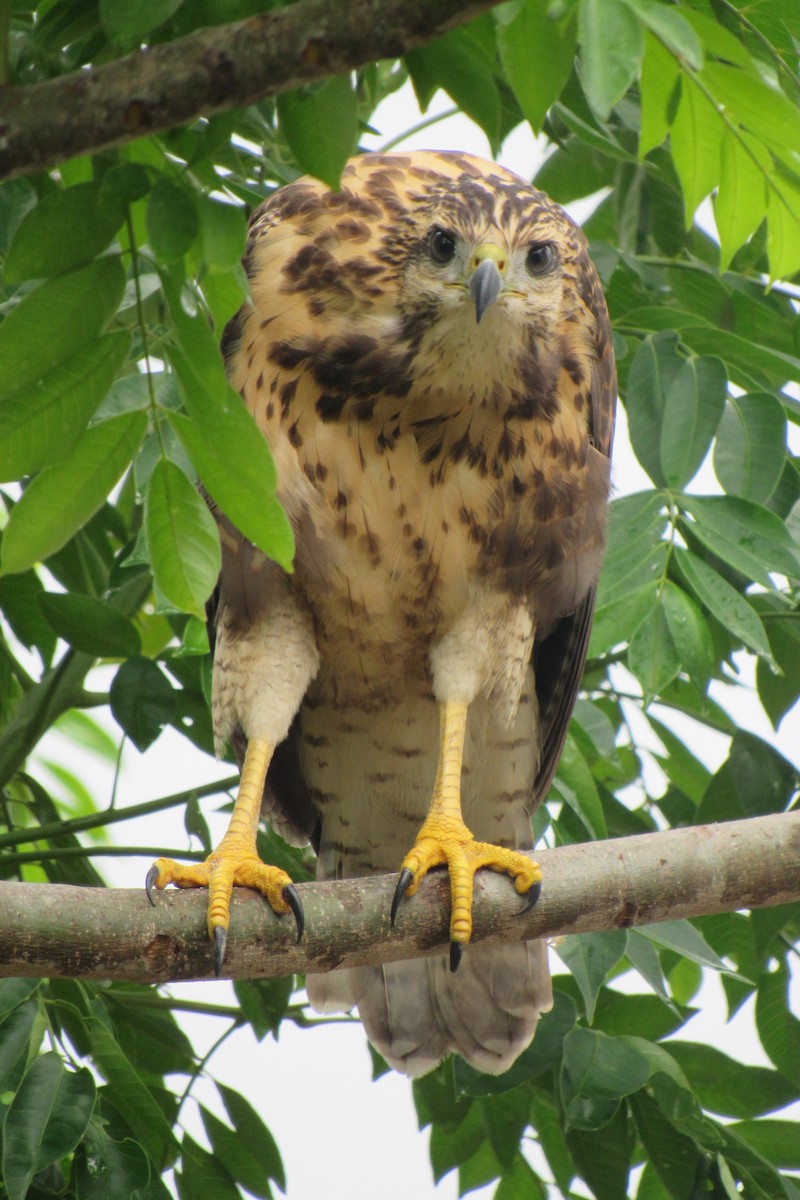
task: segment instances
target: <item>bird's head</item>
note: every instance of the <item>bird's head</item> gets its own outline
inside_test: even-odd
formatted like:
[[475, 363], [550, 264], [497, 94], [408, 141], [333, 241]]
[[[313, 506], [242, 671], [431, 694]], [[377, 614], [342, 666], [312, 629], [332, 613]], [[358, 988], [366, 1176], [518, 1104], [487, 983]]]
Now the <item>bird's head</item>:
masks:
[[402, 284], [402, 299], [405, 306], [436, 309], [441, 317], [455, 318], [473, 333], [475, 326], [491, 313], [498, 321], [527, 323], [559, 310], [562, 287], [561, 258], [557, 241], [547, 235], [547, 230], [531, 236], [516, 228], [507, 229], [493, 223], [489, 227], [458, 229], [453, 221], [433, 220], [410, 253]]

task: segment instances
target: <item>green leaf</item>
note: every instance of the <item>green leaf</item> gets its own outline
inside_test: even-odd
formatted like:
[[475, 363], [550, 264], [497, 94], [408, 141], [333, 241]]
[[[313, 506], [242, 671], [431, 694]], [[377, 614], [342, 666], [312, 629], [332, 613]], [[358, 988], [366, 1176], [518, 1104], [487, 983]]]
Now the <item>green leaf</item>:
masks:
[[149, 659], [136, 657], [124, 662], [116, 673], [110, 689], [110, 704], [112, 715], [139, 750], [143, 752], [159, 735], [164, 726], [170, 722], [176, 710], [176, 698], [172, 687], [156, 664]]
[[767, 246], [770, 268], [771, 279], [790, 278], [800, 267], [800, 184], [788, 175], [776, 174], [770, 178], [771, 185], [767, 194]]
[[[702, 747], [693, 745], [692, 749], [683, 741], [665, 724], [649, 713], [648, 719], [654, 731], [664, 746], [666, 754], [653, 753], [670, 781], [684, 793], [694, 804], [699, 805], [711, 779], [711, 773], [696, 755], [702, 753]], [[708, 637], [707, 626], [703, 623]]]
[[272, 1195], [267, 1176], [254, 1152], [255, 1144], [241, 1135], [241, 1131], [232, 1129], [202, 1105], [200, 1111], [204, 1127], [210, 1142], [215, 1161], [238, 1183], [255, 1196], [269, 1200]]
[[729, 583], [704, 561], [692, 553], [676, 548], [674, 557], [686, 582], [697, 598], [721, 623], [724, 627], [751, 649], [771, 662], [772, 658], [767, 636], [760, 618], [745, 598], [738, 593]]
[[286, 1181], [284, 1168], [278, 1147], [272, 1135], [258, 1114], [243, 1095], [218, 1082], [216, 1085], [230, 1119], [239, 1136], [247, 1140], [254, 1156], [258, 1160], [265, 1175], [276, 1182], [281, 1191], [286, 1191]]
[[800, 1086], [793, 1087], [785, 1077], [776, 1072], [763, 1067], [747, 1066], [710, 1045], [672, 1040], [669, 1044], [670, 1053], [681, 1067], [703, 1106], [722, 1115], [743, 1118], [753, 1117], [784, 1107], [799, 1098]]
[[778, 725], [786, 713], [793, 708], [800, 693], [800, 616], [775, 597], [764, 595], [756, 600], [758, 610], [764, 620], [769, 636], [770, 646], [782, 674], [778, 674], [762, 660], [758, 661], [756, 675], [759, 698], [774, 726]]
[[700, 1156], [694, 1141], [677, 1131], [662, 1113], [657, 1103], [643, 1092], [631, 1098], [630, 1103], [640, 1138], [645, 1149], [647, 1159], [657, 1174], [672, 1200], [686, 1200], [691, 1195], [697, 1175]]
[[724, 410], [727, 387], [727, 376], [724, 364], [719, 358], [693, 357], [685, 361], [672, 379], [663, 399], [663, 409], [660, 454], [662, 470], [668, 486], [677, 489], [685, 487], [695, 475], [705, 457]]
[[639, 624], [630, 640], [628, 655], [628, 665], [631, 671], [641, 683], [646, 705], [655, 696], [661, 693], [679, 673], [682, 663], [672, 635], [664, 603], [656, 603]]
[[693, 533], [714, 554], [750, 579], [771, 587], [770, 572], [779, 572], [796, 579], [800, 572], [800, 547], [794, 540], [783, 522], [776, 514], [761, 505], [733, 496], [692, 496], [683, 497], [683, 506], [696, 520], [690, 527]]
[[34, 386], [52, 370], [96, 338], [116, 311], [124, 290], [125, 278], [120, 258], [108, 255], [83, 267], [42, 283], [26, 294], [0, 325], [0, 398]]
[[695, 70], [701, 70], [704, 61], [703, 46], [691, 23], [683, 13], [674, 8], [665, 6], [656, 0], [626, 0], [632, 10], [647, 29], [654, 35], [680, 60]]
[[[169, 414], [169, 421], [183, 444], [209, 493], [238, 530], [289, 572], [294, 554], [294, 537], [286, 514], [275, 495], [275, 469], [267, 444], [248, 412], [233, 392], [218, 425], [212, 425], [216, 407], [210, 396], [196, 388], [189, 402], [192, 420], [179, 414]], [[232, 462], [237, 464], [236, 472], [229, 469]]]
[[182, 1169], [180, 1174], [176, 1173], [176, 1179], [180, 1200], [196, 1200], [200, 1196], [206, 1200], [241, 1200], [241, 1195], [232, 1177], [217, 1157], [201, 1147], [186, 1133], [182, 1141]]
[[201, 197], [198, 203], [200, 222], [200, 230], [204, 259], [213, 269], [225, 271], [237, 268], [243, 256], [245, 248], [246, 221], [244, 208], [230, 203], [224, 203], [208, 197]]
[[719, 971], [725, 971], [729, 969], [690, 922], [686, 920], [660, 922], [652, 925], [639, 926], [638, 933], [659, 945], [671, 949], [697, 963]]
[[635, 399], [635, 404], [628, 403], [627, 411], [631, 443], [637, 458], [656, 484], [664, 486], [666, 482], [661, 463], [661, 448], [665, 398], [684, 365], [685, 359], [677, 353], [678, 336], [670, 330], [648, 336], [641, 344], [630, 366], [628, 394]]
[[495, 73], [495, 58], [478, 32], [482, 28], [493, 29], [490, 21], [487, 27], [474, 22], [469, 26], [455, 29], [406, 54], [405, 58], [422, 110], [426, 109], [430, 99], [439, 87], [443, 88], [464, 112], [483, 129], [494, 152], [499, 149], [503, 113]]
[[623, 96], [640, 73], [644, 47], [642, 28], [636, 17], [624, 0], [580, 0], [578, 12], [578, 38], [580, 45], [580, 75], [587, 98], [598, 117], [603, 121], [607, 119], [613, 107]]
[[56, 464], [43, 469], [26, 490], [12, 512], [2, 540], [2, 573], [16, 573], [25, 570], [55, 553], [97, 512], [133, 457], [144, 435], [147, 419], [145, 413], [129, 413], [110, 419], [88, 429], [77, 443], [68, 457]]
[[120, 1047], [135, 1069], [146, 1074], [161, 1076], [179, 1072], [190, 1074], [196, 1063], [196, 1058], [190, 1041], [178, 1024], [174, 1015], [167, 1010], [143, 1007], [135, 1002], [140, 999], [141, 993], [138, 989], [132, 993], [124, 987], [117, 986], [105, 992], [104, 999], [113, 1019]]
[[547, 1200], [547, 1193], [544, 1186], [521, 1153], [517, 1153], [511, 1165], [505, 1170], [493, 1195], [493, 1200], [519, 1200], [522, 1196], [527, 1200]]
[[38, 1000], [34, 998], [15, 1007], [4, 1019], [0, 1028], [0, 1092], [17, 1088], [29, 1061], [36, 1054], [44, 1034], [44, 1023], [40, 1016]]
[[623, 929], [603, 932], [564, 936], [556, 947], [556, 952], [575, 978], [584, 1000], [587, 1023], [592, 1024], [594, 1020], [595, 1007], [598, 995], [609, 974], [626, 952], [627, 934]]
[[55, 1052], [49, 1052], [36, 1059], [26, 1074], [9, 1107], [4, 1125], [3, 1174], [9, 1200], [24, 1200], [34, 1175], [73, 1151], [85, 1132], [95, 1100], [95, 1085], [88, 1067], [76, 1072], [66, 1071], [60, 1058]]
[[94, 1065], [109, 1085], [105, 1097], [121, 1114], [150, 1160], [160, 1168], [175, 1144], [175, 1137], [155, 1098], [134, 1069], [106, 1025], [98, 1017], [86, 1016], [85, 1025]]
[[0, 443], [0, 481], [15, 480], [45, 465], [61, 460], [72, 450], [115, 379], [130, 350], [130, 335], [116, 332], [99, 338], [26, 388], [0, 398], [0, 417], [4, 435]]
[[158, 259], [165, 263], [171, 263], [181, 258], [189, 249], [197, 236], [199, 225], [197, 213], [193, 199], [186, 189], [174, 183], [163, 175], [155, 184], [150, 194], [147, 206], [147, 231], [151, 247]]
[[141, 641], [138, 631], [128, 617], [108, 603], [89, 596], [73, 593], [43, 593], [39, 602], [50, 625], [58, 636], [77, 649], [97, 657], [129, 657], [141, 653]]
[[181, 5], [184, 0], [137, 0], [136, 4], [121, 4], [114, 0], [100, 0], [100, 17], [103, 27], [110, 41], [123, 49], [132, 49], [145, 40], [147, 35], [166, 22]]
[[[267, 980], [261, 979], [234, 981], [234, 990], [243, 1014], [252, 1027], [255, 1035], [259, 1041], [268, 1033], [272, 1033], [277, 1038], [281, 1022], [286, 1014], [292, 992], [291, 977], [284, 979]], [[263, 860], [275, 864], [275, 856], [264, 854]]]
[[795, 105], [779, 88], [766, 82], [757, 71], [726, 62], [707, 62], [701, 77], [709, 87], [716, 103], [724, 105], [727, 114], [746, 129], [757, 132], [762, 142], [779, 154], [787, 151], [794, 155], [800, 142], [800, 113]]
[[90, 1123], [83, 1141], [77, 1149], [73, 1166], [76, 1200], [118, 1200], [122, 1197], [138, 1198], [150, 1179], [150, 1167], [143, 1151], [130, 1137], [118, 1142], [112, 1139], [98, 1120], [94, 1118]]
[[277, 100], [279, 125], [293, 154], [302, 170], [321, 180], [334, 190], [338, 190], [341, 172], [347, 160], [354, 151], [357, 137], [357, 100], [349, 76], [340, 75], [327, 79], [323, 84], [313, 84], [280, 94]]
[[731, 1126], [732, 1132], [749, 1143], [757, 1153], [761, 1155], [776, 1167], [787, 1170], [800, 1170], [800, 1142], [797, 1123], [793, 1121], [773, 1119], [739, 1121]]
[[667, 579], [662, 592], [661, 600], [670, 638], [674, 646], [682, 668], [702, 691], [711, 676], [715, 661], [714, 645], [707, 624], [698, 607], [682, 588]]
[[782, 403], [771, 393], [754, 393], [735, 397], [730, 397], [718, 429], [714, 454], [714, 467], [717, 478], [726, 492], [755, 502], [766, 503], [775, 491], [782, 474], [786, 449], [786, 418]]
[[434, 1178], [436, 1184], [454, 1168], [467, 1161], [486, 1139], [478, 1104], [473, 1102], [460, 1117], [451, 1118], [447, 1125], [436, 1122], [432, 1126], [429, 1151]]
[[634, 1138], [625, 1104], [621, 1105], [612, 1119], [599, 1130], [572, 1129], [567, 1132], [567, 1143], [581, 1176], [588, 1184], [597, 1200], [628, 1200], [628, 1182]]
[[721, 145], [721, 174], [714, 207], [715, 219], [720, 238], [720, 270], [727, 270], [736, 252], [755, 232], [764, 219], [766, 204], [766, 176], [771, 170], [771, 159], [759, 141], [742, 133], [736, 136], [726, 130], [723, 135]]
[[796, 771], [792, 764], [773, 747], [757, 736], [740, 729], [735, 732], [728, 758], [722, 765], [709, 784], [697, 813], [697, 821], [704, 822], [748, 817], [784, 811], [789, 804], [796, 786]]
[[679, 85], [680, 73], [675, 58], [651, 32], [644, 31], [644, 52], [640, 82], [641, 98], [641, 119], [638, 150], [640, 159], [644, 159], [651, 150], [662, 145], [669, 131], [670, 119], [670, 107]]
[[21, 979], [8, 978], [0, 981], [0, 1022], [4, 1021], [17, 1007], [27, 1002], [34, 993], [39, 989], [41, 981], [34, 979]]
[[531, 1123], [552, 1172], [555, 1182], [564, 1194], [567, 1195], [574, 1173], [574, 1167], [572, 1157], [567, 1145], [566, 1137], [561, 1125], [560, 1115], [554, 1098], [537, 1088], [533, 1091], [531, 1107]]
[[[653, 1040], [665, 1038], [683, 1024], [687, 1015], [686, 1010], [679, 1012], [675, 1005], [667, 1003], [657, 995], [623, 994], [609, 987], [602, 990], [597, 1006], [594, 1021], [594, 1028], [612, 1036], [628, 1035], [630, 1029], [635, 1028], [641, 1037]], [[626, 957], [630, 960], [629, 945], [626, 949]], [[697, 1010], [689, 1010], [691, 1014]], [[674, 1043], [670, 1042], [671, 1050]]]
[[44, 196], [38, 205], [29, 211], [17, 229], [5, 266], [6, 282], [17, 285], [29, 279], [57, 276], [91, 261], [108, 246], [124, 218], [124, 208], [101, 202], [101, 185], [92, 182], [61, 189]]
[[671, 131], [671, 155], [684, 194], [686, 228], [691, 228], [696, 210], [718, 183], [721, 171], [721, 138], [724, 128], [719, 113], [691, 77], [684, 74], [681, 78], [681, 93]]
[[[502, 6], [493, 10], [497, 23], [497, 45], [503, 69], [525, 116], [535, 131], [540, 131], [549, 108], [559, 97], [573, 69], [576, 33], [573, 13], [569, 13], [561, 20], [555, 20], [537, 0], [525, 0], [512, 11]], [[536, 58], [537, 70], [530, 70], [532, 56]]]
[[[671, 1004], [671, 1002], [659, 956], [652, 942], [642, 936], [639, 930], [633, 928], [628, 930], [628, 943], [626, 951], [626, 955], [631, 965], [658, 995], [665, 1004]], [[611, 1032], [622, 1033], [618, 1029]]]
[[621, 1098], [639, 1090], [646, 1083], [650, 1073], [649, 1064], [645, 1058], [621, 1039], [612, 1037], [597, 1031], [576, 1027], [564, 1039], [564, 1052], [559, 1083], [567, 1128], [588, 1130], [601, 1128], [611, 1120], [617, 1111]]
[[589, 767], [572, 735], [568, 735], [564, 745], [555, 783], [556, 789], [583, 824], [592, 838], [607, 838], [607, 830], [601, 802], [593, 776]]
[[178, 609], [203, 617], [206, 603], [217, 581], [221, 564], [219, 538], [215, 521], [197, 490], [178, 467], [167, 459], [160, 459], [149, 480], [145, 500], [145, 527], [148, 549], [156, 587], [163, 597]]
[[38, 602], [44, 591], [44, 586], [35, 571], [31, 569], [16, 575], [0, 577], [0, 607], [16, 638], [26, 647], [38, 649], [44, 662], [50, 663], [57, 644], [55, 634], [46, 620]]
[[800, 1090], [800, 1020], [791, 1012], [789, 995], [790, 979], [785, 962], [781, 961], [774, 970], [766, 970], [759, 979], [756, 994], [756, 1025], [761, 1042], [772, 1063], [791, 1083], [794, 1088]]

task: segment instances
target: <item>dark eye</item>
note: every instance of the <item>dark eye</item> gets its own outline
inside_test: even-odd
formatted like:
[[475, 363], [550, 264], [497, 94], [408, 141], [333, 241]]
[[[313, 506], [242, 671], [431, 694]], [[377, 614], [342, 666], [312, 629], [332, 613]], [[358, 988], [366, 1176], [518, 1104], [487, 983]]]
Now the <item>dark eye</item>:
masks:
[[544, 275], [554, 267], [557, 260], [557, 254], [554, 245], [548, 242], [531, 245], [528, 251], [526, 261], [526, 266], [531, 275]]
[[434, 227], [429, 233], [427, 241], [429, 251], [432, 258], [437, 264], [443, 265], [449, 263], [454, 257], [456, 246], [456, 239], [453, 234], [439, 227]]

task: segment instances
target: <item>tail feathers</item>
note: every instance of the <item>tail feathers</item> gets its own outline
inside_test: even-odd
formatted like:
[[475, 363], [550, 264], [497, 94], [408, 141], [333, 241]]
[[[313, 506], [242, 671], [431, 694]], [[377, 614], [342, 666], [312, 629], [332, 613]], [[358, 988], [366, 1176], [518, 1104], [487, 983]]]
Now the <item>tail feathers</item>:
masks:
[[357, 1006], [369, 1040], [393, 1068], [414, 1077], [434, 1069], [450, 1052], [457, 1053], [478, 1070], [497, 1075], [508, 1069], [533, 1038], [540, 1013], [552, 1007], [552, 992], [545, 943], [535, 942], [499, 946], [467, 947], [457, 974], [451, 974], [447, 955], [370, 967], [349, 968], [326, 975], [310, 975], [306, 982], [310, 1002], [318, 1012], [341, 1012]]

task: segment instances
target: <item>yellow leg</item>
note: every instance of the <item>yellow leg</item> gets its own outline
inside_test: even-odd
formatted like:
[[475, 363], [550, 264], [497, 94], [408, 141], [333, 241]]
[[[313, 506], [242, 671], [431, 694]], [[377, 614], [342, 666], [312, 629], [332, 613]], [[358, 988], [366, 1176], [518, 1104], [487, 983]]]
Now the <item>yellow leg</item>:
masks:
[[528, 895], [530, 908], [538, 896], [541, 870], [526, 854], [487, 843], [477, 842], [463, 820], [461, 808], [461, 774], [468, 705], [460, 701], [448, 701], [440, 706], [440, 750], [433, 796], [429, 811], [411, 850], [404, 859], [392, 909], [393, 921], [402, 895], [411, 896], [416, 892], [423, 878], [432, 867], [446, 865], [449, 869], [451, 893], [451, 969], [455, 971], [460, 961], [462, 949], [469, 941], [472, 929], [473, 874], [483, 866], [512, 876], [518, 893]]
[[263, 864], [256, 851], [256, 837], [266, 774], [275, 747], [265, 739], [253, 739], [248, 742], [238, 794], [227, 830], [221, 842], [203, 863], [182, 864], [160, 857], [151, 867], [146, 880], [147, 893], [152, 902], [152, 888], [163, 889], [170, 883], [180, 888], [207, 887], [209, 891], [207, 919], [209, 935], [214, 944], [216, 973], [220, 974], [230, 920], [230, 900], [234, 885], [255, 888], [266, 897], [276, 913], [283, 914], [293, 911], [298, 927], [298, 940], [302, 936], [303, 926], [302, 908], [289, 876], [283, 869]]

